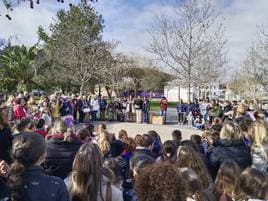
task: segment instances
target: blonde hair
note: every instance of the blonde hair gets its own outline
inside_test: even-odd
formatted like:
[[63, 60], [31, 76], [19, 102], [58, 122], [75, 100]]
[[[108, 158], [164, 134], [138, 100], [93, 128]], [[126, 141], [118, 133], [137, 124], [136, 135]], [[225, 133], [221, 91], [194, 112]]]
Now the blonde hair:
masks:
[[237, 108], [237, 111], [238, 115], [242, 115], [246, 112], [246, 108], [244, 107], [246, 107], [245, 103], [241, 103], [243, 104], [239, 104]]
[[249, 136], [251, 143], [251, 149], [253, 152], [257, 149], [259, 149], [263, 154], [266, 161], [268, 158], [268, 157], [263, 146], [263, 145], [267, 140], [267, 131], [264, 122], [260, 121], [256, 121], [253, 126], [252, 132], [249, 135]]
[[229, 121], [225, 123], [220, 133], [220, 139], [240, 139], [242, 135], [241, 134], [241, 130], [239, 126], [236, 123]]
[[74, 132], [72, 128], [67, 128], [67, 127], [64, 121], [60, 120], [56, 121], [52, 130], [52, 135], [63, 135], [63, 141], [66, 141], [71, 142], [72, 140], [72, 135]]
[[254, 148], [258, 148], [262, 147], [263, 144], [267, 138], [267, 132], [264, 122], [258, 121], [257, 121], [253, 124], [252, 133], [250, 133], [251, 146], [254, 150]]
[[97, 134], [99, 137], [100, 133], [101, 133], [105, 131], [106, 131], [107, 127], [106, 128], [106, 124], [99, 124], [97, 127]]
[[67, 128], [65, 122], [61, 120], [57, 120], [59, 121], [56, 121], [54, 125], [52, 130], [52, 134], [63, 134], [67, 132]]
[[110, 134], [106, 131], [102, 131], [104, 132], [100, 132], [99, 135], [98, 144], [102, 153], [103, 153], [103, 155], [107, 154], [109, 152], [110, 146], [109, 140], [108, 138]]

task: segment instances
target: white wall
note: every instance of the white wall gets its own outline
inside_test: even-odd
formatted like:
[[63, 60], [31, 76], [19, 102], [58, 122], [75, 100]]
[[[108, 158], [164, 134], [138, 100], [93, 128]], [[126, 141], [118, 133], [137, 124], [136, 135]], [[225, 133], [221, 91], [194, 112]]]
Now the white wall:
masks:
[[[164, 89], [164, 93], [165, 97], [169, 100], [168, 101], [174, 102], [178, 102], [179, 101], [179, 97], [185, 102], [189, 101], [188, 100], [188, 89], [184, 88], [180, 88], [176, 86], [165, 86]], [[180, 91], [180, 95], [179, 93]], [[192, 99], [192, 96], [191, 97]]]

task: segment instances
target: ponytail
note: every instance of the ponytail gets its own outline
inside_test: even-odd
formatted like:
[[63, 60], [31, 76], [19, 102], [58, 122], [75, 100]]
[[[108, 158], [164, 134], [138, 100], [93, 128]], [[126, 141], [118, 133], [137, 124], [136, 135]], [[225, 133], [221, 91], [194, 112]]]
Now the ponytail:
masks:
[[45, 152], [45, 142], [42, 136], [38, 135], [34, 133], [24, 133], [21, 134], [13, 140], [12, 155], [14, 161], [11, 165], [10, 175], [8, 182], [10, 189], [10, 201], [28, 201], [26, 191], [28, 190], [24, 186], [23, 176], [28, 167], [35, 164]]
[[22, 174], [23, 174], [25, 170], [25, 166], [23, 164], [16, 160], [11, 166], [11, 169], [9, 178], [10, 196], [10, 201], [20, 201], [24, 200], [25, 196], [24, 188], [23, 187]]

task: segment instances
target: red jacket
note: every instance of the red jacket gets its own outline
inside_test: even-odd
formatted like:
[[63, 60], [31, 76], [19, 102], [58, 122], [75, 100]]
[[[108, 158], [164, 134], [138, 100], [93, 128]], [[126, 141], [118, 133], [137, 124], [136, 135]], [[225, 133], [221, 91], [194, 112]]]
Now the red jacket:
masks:
[[47, 134], [48, 133], [44, 130], [46, 129], [38, 129], [34, 132], [44, 137], [45, 138]]
[[161, 99], [160, 104], [160, 110], [162, 110], [166, 111], [168, 106], [168, 102], [167, 99]]
[[13, 114], [14, 120], [20, 120], [24, 118], [26, 118], [26, 114], [22, 106], [18, 104], [14, 106], [13, 109]]

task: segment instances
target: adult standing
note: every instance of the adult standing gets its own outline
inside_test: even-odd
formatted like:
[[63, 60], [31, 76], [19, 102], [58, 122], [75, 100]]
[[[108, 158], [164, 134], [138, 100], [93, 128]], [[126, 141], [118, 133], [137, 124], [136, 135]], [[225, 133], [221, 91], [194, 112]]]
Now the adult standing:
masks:
[[205, 123], [207, 121], [208, 117], [208, 104], [209, 106], [207, 99], [203, 99], [202, 103], [200, 105], [200, 112], [202, 117]]
[[84, 103], [82, 98], [83, 97], [79, 96], [77, 102], [76, 101], [76, 105], [75, 107], [79, 114], [79, 123], [83, 123], [84, 121], [85, 115], [83, 111], [84, 107]]
[[18, 98], [17, 100], [16, 98], [15, 105], [13, 108], [13, 114], [14, 120], [20, 120], [24, 118], [26, 118], [26, 113], [24, 107], [23, 108], [24, 102], [23, 104], [24, 100], [20, 98]]
[[160, 102], [161, 117], [162, 116], [164, 116], [164, 122], [166, 122], [166, 118], [168, 105], [168, 101], [166, 97], [164, 96], [163, 96]]
[[138, 123], [142, 123], [142, 110], [143, 102], [140, 97], [139, 95], [134, 101], [134, 105], [136, 113], [136, 122]]
[[133, 106], [133, 100], [131, 96], [128, 98], [126, 111], [127, 115], [127, 120], [131, 122], [133, 121], [133, 115], [134, 111]]
[[127, 108], [128, 102], [127, 98], [124, 97], [122, 100], [122, 110], [124, 117], [124, 121], [126, 122], [128, 118], [127, 112]]
[[60, 106], [58, 97], [54, 97], [53, 99], [52, 97], [50, 108], [53, 122], [54, 122], [59, 119], [60, 115]]
[[184, 104], [182, 99], [177, 103], [176, 107], [178, 115], [178, 124], [184, 124], [185, 120], [186, 109], [185, 104]]
[[99, 103], [100, 109], [100, 119], [101, 121], [105, 121], [106, 119], [106, 115], [105, 114], [107, 105], [107, 101], [103, 98], [104, 97], [100, 95]]
[[148, 123], [147, 124], [149, 123], [149, 118], [150, 104], [149, 99], [146, 97], [144, 97], [143, 105], [142, 109], [144, 116], [144, 123]]
[[93, 96], [95, 97], [90, 101], [90, 105], [92, 110], [91, 113], [92, 117], [92, 121], [95, 122], [97, 121], [97, 114], [99, 110], [100, 106], [99, 108], [99, 104], [97, 96]]
[[77, 105], [78, 100], [76, 96], [74, 95], [72, 95], [72, 99], [73, 111], [73, 115], [75, 123], [78, 122], [77, 120], [78, 116], [77, 118], [78, 114], [78, 110]]

